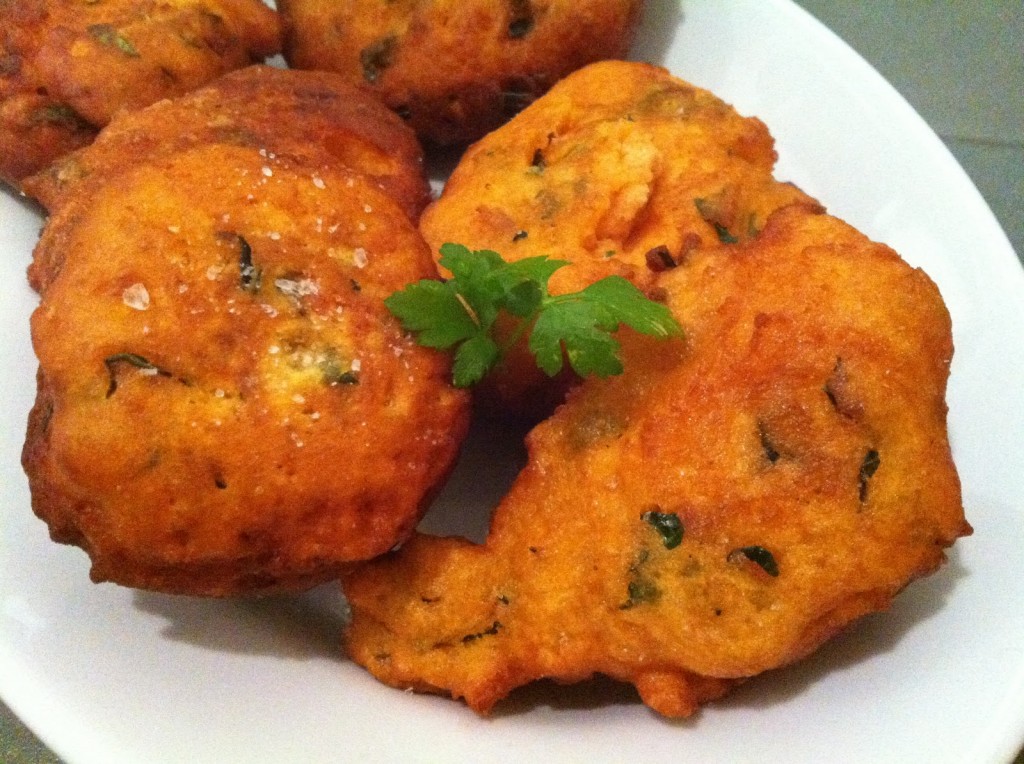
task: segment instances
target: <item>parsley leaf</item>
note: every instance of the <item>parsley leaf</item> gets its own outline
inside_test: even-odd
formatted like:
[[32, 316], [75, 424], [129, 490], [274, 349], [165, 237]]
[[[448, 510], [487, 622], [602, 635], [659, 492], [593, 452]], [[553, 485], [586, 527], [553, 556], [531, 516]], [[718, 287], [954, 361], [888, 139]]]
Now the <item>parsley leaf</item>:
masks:
[[560, 372], [563, 364], [563, 347], [573, 369], [583, 377], [592, 373], [602, 377], [622, 373], [622, 365], [617, 355], [618, 343], [610, 334], [618, 325], [608, 320], [602, 306], [581, 299], [577, 301], [553, 303], [538, 316], [529, 340], [529, 347], [536, 357], [538, 364], [550, 377]]
[[501, 352], [497, 343], [486, 334], [477, 334], [463, 342], [457, 350], [453, 367], [453, 383], [458, 387], [468, 387], [480, 380], [500, 359]]
[[[681, 334], [682, 330], [665, 306], [651, 301], [632, 283], [618, 276], [606, 277], [578, 292], [551, 296], [547, 290], [550, 276], [569, 263], [542, 255], [508, 263], [491, 250], [474, 251], [460, 244], [446, 243], [440, 249], [440, 264], [453, 274], [447, 281], [421, 280], [388, 297], [384, 303], [408, 331], [416, 332], [419, 344], [438, 349], [455, 349], [453, 383], [462, 388], [476, 383], [500, 361], [504, 354], [529, 331], [528, 346], [541, 369], [551, 377], [561, 372], [566, 358], [576, 374], [605, 376], [622, 373], [619, 345], [613, 334], [623, 323], [639, 332], [663, 338]], [[501, 346], [494, 336], [495, 321], [502, 312], [519, 323]]]
[[388, 297], [385, 302], [390, 311], [401, 318], [403, 326], [406, 330], [418, 332], [418, 341], [422, 346], [445, 349], [478, 334], [478, 327], [460, 299], [452, 283], [428, 280], [422, 280]]

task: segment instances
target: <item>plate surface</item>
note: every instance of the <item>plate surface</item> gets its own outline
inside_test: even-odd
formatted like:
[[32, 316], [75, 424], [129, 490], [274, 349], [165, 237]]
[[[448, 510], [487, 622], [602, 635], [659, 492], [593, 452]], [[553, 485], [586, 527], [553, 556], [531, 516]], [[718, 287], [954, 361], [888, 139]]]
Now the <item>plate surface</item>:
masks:
[[[301, 596], [226, 602], [177, 598], [90, 584], [84, 553], [50, 543], [44, 525], [33, 516], [19, 458], [26, 417], [34, 396], [34, 366], [27, 321], [36, 301], [23, 276], [42, 220], [35, 207], [0, 191], [0, 628], [0, 696], [68, 762], [274, 762], [586, 761], [986, 762], [1011, 760], [1024, 738], [1024, 309], [1024, 272], [989, 209], [937, 137], [889, 85], [836, 37], [788, 0], [682, 0], [650, 0], [635, 58], [654, 61], [764, 120], [777, 138], [779, 177], [794, 181], [874, 239], [886, 242], [937, 281], [953, 317], [956, 351], [949, 391], [951, 439], [975, 536], [959, 541], [941, 572], [908, 588], [888, 613], [868, 617], [801, 664], [753, 680], [687, 722], [667, 722], [647, 711], [627, 689], [600, 682], [574, 688], [532, 687], [518, 693], [489, 720], [479, 719], [458, 702], [388, 690], [341, 656], [337, 643], [342, 604], [331, 585]], [[519, 456], [512, 446], [461, 468], [426, 523], [433, 530], [480, 532], [496, 496], [478, 491], [484, 469], [492, 486], [506, 485]]]

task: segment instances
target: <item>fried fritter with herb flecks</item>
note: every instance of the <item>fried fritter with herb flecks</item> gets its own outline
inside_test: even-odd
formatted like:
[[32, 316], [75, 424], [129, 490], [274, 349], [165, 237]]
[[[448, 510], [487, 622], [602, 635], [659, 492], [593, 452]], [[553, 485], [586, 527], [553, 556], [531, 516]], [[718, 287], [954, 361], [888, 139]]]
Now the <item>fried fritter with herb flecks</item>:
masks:
[[92, 193], [89, 189], [128, 166], [166, 156], [203, 142], [256, 147], [270, 155], [284, 156], [316, 166], [339, 164], [369, 176], [395, 197], [414, 221], [429, 200], [429, 188], [424, 174], [422, 150], [411, 130], [373, 96], [347, 84], [341, 76], [332, 73], [295, 71], [257, 65], [230, 73], [189, 94], [117, 116], [90, 147], [62, 158], [39, 174], [24, 181], [24, 189], [54, 213], [69, 196]]
[[642, 0], [402, 0], [382, 4], [379, 0], [351, 0], [342, 4], [325, 0], [280, 0], [285, 57], [293, 68], [333, 70], [377, 93], [424, 138], [443, 145], [473, 141], [508, 120], [568, 73], [596, 60], [625, 57], [633, 39], [643, 4]]
[[0, 180], [16, 188], [21, 180], [47, 165], [56, 158], [86, 145], [95, 138], [98, 128], [85, 120], [66, 104], [57, 102], [18, 81], [8, 70], [16, 59], [0, 49]]
[[5, 0], [0, 3], [0, 179], [15, 186], [26, 176], [38, 172], [62, 154], [84, 145], [120, 111], [137, 109], [165, 98], [185, 93], [228, 71], [243, 67], [280, 51], [280, 32], [276, 13], [259, 0], [168, 0], [158, 3], [141, 0]]
[[585, 380], [556, 412], [527, 436], [529, 462], [497, 509], [485, 544], [418, 535], [399, 550], [346, 575], [342, 582], [354, 616], [344, 640], [348, 653], [383, 682], [401, 688], [450, 694], [485, 714], [514, 688], [542, 678], [574, 683], [599, 673], [635, 685], [644, 703], [667, 717], [686, 716], [744, 679], [800, 659], [860, 616], [886, 608], [908, 583], [941, 567], [945, 549], [971, 530], [962, 511], [959, 483], [947, 440], [945, 391], [952, 351], [949, 315], [929, 277], [835, 218], [794, 206], [775, 214], [757, 239], [729, 248], [700, 250], [658, 279], [656, 288], [686, 330], [686, 338], [668, 345], [637, 336], [625, 337], [625, 373], [619, 377]]
[[410, 533], [452, 464], [468, 420], [468, 396], [450, 386], [450, 359], [414, 343], [382, 304], [385, 297], [413, 280], [437, 276], [430, 255], [406, 213], [371, 179], [342, 168], [308, 166], [246, 146], [217, 144], [192, 147], [113, 175], [93, 191], [91, 201], [69, 225], [61, 240], [62, 263], [32, 317], [32, 339], [40, 364], [37, 401], [31, 412], [23, 457], [35, 512], [47, 522], [54, 540], [79, 545], [91, 556], [93, 579], [166, 592], [216, 596], [301, 588], [333, 578], [348, 564], [384, 553]]
[[[508, 124], [472, 146], [454, 170], [439, 200], [426, 209], [419, 227], [435, 255], [444, 242], [499, 252], [507, 261], [542, 255], [571, 262], [551, 278], [552, 294], [572, 293], [607, 275], [622, 275], [644, 290], [663, 271], [677, 266], [702, 247], [741, 243], [756, 235], [772, 212], [790, 203], [811, 201], [802, 191], [773, 177], [776, 154], [771, 134], [759, 119], [742, 116], [714, 95], [671, 76], [664, 69], [639, 63], [601, 61], [569, 76]], [[498, 401], [498, 407], [549, 409], [546, 398], [560, 398], [564, 388], [550, 386], [520, 342], [481, 393]]]

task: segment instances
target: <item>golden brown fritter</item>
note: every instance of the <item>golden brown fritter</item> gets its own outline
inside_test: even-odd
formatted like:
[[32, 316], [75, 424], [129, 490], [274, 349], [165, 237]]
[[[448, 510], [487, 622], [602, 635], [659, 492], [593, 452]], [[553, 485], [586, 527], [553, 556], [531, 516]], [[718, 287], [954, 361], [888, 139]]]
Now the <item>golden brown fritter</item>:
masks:
[[120, 110], [140, 108], [164, 98], [183, 94], [224, 73], [279, 52], [280, 36], [276, 13], [257, 0], [0, 0], [0, 179], [14, 185], [68, 151], [86, 144], [96, 130], [109, 122]]
[[32, 319], [32, 339], [40, 364], [38, 398], [32, 412], [23, 456], [35, 512], [49, 524], [53, 539], [82, 546], [91, 557], [93, 579], [164, 591], [216, 596], [304, 587], [335, 577], [346, 564], [384, 553], [409, 534], [453, 461], [469, 417], [467, 395], [449, 387], [450, 359], [414, 344], [384, 307], [383, 298], [412, 281], [437, 275], [428, 251], [402, 209], [374, 181], [343, 168], [314, 168], [246, 146], [199, 145], [114, 175], [94, 190], [91, 201], [59, 241], [67, 250]]
[[[440, 199], [425, 210], [420, 227], [435, 256], [443, 242], [457, 242], [475, 249], [493, 249], [510, 261], [543, 254], [572, 263], [551, 278], [552, 294], [576, 291], [605, 276], [619, 274], [645, 289], [660, 272], [684, 261], [697, 248], [744, 241], [757, 233], [773, 211], [790, 203], [810, 201], [805, 193], [772, 177], [776, 156], [773, 139], [762, 121], [742, 116], [711, 93], [674, 78], [663, 69], [640, 63], [600, 62], [569, 76], [507, 125], [470, 147], [453, 173]], [[482, 394], [514, 409], [544, 408], [553, 390], [521, 344], [489, 381]]]
[[600, 673], [634, 684], [645, 703], [665, 716], [686, 716], [739, 681], [801, 658], [857, 617], [885, 608], [907, 583], [940, 567], [946, 547], [971, 530], [963, 516], [958, 479], [947, 442], [944, 397], [952, 350], [949, 318], [938, 291], [925, 274], [834, 218], [796, 207], [777, 212], [757, 239], [729, 248], [697, 251], [656, 286], [688, 334], [669, 345], [627, 336], [624, 375], [580, 384], [561, 408], [528, 436], [529, 463], [495, 513], [486, 544], [418, 535], [396, 552], [356, 570], [342, 580], [354, 614], [345, 642], [349, 655], [390, 686], [452, 694], [482, 714], [517, 686], [545, 677], [569, 683]]
[[314, 167], [337, 163], [368, 176], [395, 197], [414, 221], [429, 199], [429, 188], [424, 174], [422, 150], [411, 130], [376, 98], [348, 84], [338, 74], [294, 71], [259, 65], [237, 70], [190, 94], [117, 116], [103, 131], [101, 137], [86, 149], [60, 159], [41, 173], [24, 181], [24, 188], [54, 213], [68, 196], [78, 193], [90, 194], [89, 189], [128, 166], [166, 156], [201, 143], [252, 146], [273, 155], [298, 159]]
[[17, 57], [8, 55], [0, 49], [0, 180], [17, 188], [19, 181], [49, 164], [53, 159], [86, 145], [95, 138], [98, 130], [65, 104], [61, 104], [29, 87], [10, 68], [17, 66]]
[[639, 0], [399, 0], [382, 4], [379, 0], [350, 0], [340, 3], [323, 0], [280, 0], [285, 57], [293, 68], [334, 70], [380, 94], [389, 106], [399, 112], [422, 137], [443, 145], [471, 141], [502, 124], [568, 73], [596, 60], [626, 57], [644, 4]]

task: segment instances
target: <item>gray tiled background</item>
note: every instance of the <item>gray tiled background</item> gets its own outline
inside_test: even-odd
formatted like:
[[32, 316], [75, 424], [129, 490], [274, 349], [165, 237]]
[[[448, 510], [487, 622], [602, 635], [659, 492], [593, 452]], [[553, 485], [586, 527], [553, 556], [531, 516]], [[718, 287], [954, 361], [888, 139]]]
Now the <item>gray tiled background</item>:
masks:
[[[867, 58], [911, 103], [943, 139], [977, 185], [1007, 233], [1019, 257], [1024, 261], [1024, 38], [1024, 2], [1020, 0], [796, 0]], [[0, 703], [0, 761], [4, 764], [48, 764], [58, 761]], [[1024, 764], [1024, 755], [1017, 757], [1017, 764]]]
[[1019, 257], [1024, 261], [1024, 29], [1024, 2], [1020, 0], [795, 0], [856, 49], [894, 85], [936, 131], [969, 174], [1006, 231]]

